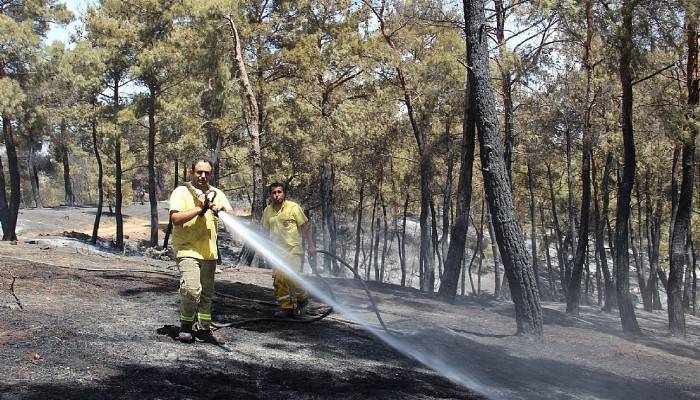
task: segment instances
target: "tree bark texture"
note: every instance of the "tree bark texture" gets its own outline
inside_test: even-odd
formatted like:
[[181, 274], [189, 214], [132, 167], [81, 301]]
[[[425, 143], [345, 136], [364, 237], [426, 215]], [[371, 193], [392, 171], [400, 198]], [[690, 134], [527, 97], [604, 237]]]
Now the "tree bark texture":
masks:
[[149, 84], [148, 114], [148, 162], [147, 166], [148, 174], [148, 187], [150, 210], [150, 246], [155, 248], [158, 244], [158, 212], [157, 205], [158, 201], [156, 187], [155, 164], [155, 142], [157, 133], [156, 116], [156, 104], [159, 94], [159, 88], [153, 84]]
[[566, 250], [563, 241], [563, 236], [560, 225], [558, 215], [556, 204], [556, 198], [554, 193], [552, 173], [551, 172], [551, 165], [547, 163], [547, 174], [550, 198], [550, 202], [555, 235], [557, 248], [557, 254], [559, 274], [563, 294], [566, 296], [567, 290], [565, 274], [565, 267], [567, 260]]
[[230, 14], [225, 17], [228, 23], [233, 44], [232, 50], [234, 61], [239, 73], [239, 77], [245, 100], [247, 106], [246, 111], [248, 123], [248, 128], [251, 139], [251, 158], [253, 162], [253, 194], [252, 215], [255, 221], [260, 221], [264, 207], [264, 199], [265, 199], [260, 140], [260, 126], [258, 104], [250, 82], [245, 64], [243, 58], [242, 48], [238, 31], [232, 15]]
[[636, 151], [634, 141], [633, 118], [633, 94], [631, 65], [634, 45], [633, 40], [633, 19], [635, 0], [626, 0], [622, 6], [622, 29], [619, 72], [622, 89], [622, 127], [624, 154], [624, 160], [622, 177], [618, 183], [618, 193], [616, 213], [615, 240], [615, 260], [616, 288], [619, 313], [623, 331], [638, 334], [640, 330], [636, 317], [629, 289], [629, 229], [631, 194], [634, 183], [636, 164]]
[[606, 159], [606, 163], [604, 167], [601, 191], [602, 191], [602, 209], [599, 214], [596, 203], [596, 246], [603, 276], [604, 284], [604, 302], [603, 311], [610, 311], [617, 306], [615, 287], [614, 280], [609, 268], [605, 246], [605, 231], [607, 224], [609, 208], [609, 195], [610, 171], [612, 167], [613, 159], [612, 153], [608, 152]]
[[[97, 117], [93, 115], [91, 123], [93, 148], [98, 168], [98, 178], [97, 182], [98, 190], [98, 195], [97, 208], [93, 226], [92, 235], [90, 240], [92, 244], [96, 244], [97, 240], [103, 206], [104, 199], [103, 178], [104, 174], [102, 160], [99, 151], [97, 136]], [[93, 101], [93, 109], [95, 106], [95, 101]]]
[[536, 210], [535, 185], [532, 169], [530, 164], [527, 165], [528, 184], [530, 199], [531, 244], [532, 262], [533, 273], [534, 273], [537, 286], [539, 292], [542, 293], [539, 275], [539, 270], [537, 250], [537, 240], [536, 236], [537, 226]]
[[[585, 114], [583, 138], [581, 173], [582, 190], [578, 237], [578, 247], [572, 235], [572, 241], [575, 254], [567, 292], [567, 313], [577, 316], [579, 315], [581, 275], [588, 250], [589, 219], [591, 191], [591, 158], [593, 142], [593, 135], [591, 123], [591, 116], [593, 92], [593, 68], [590, 61], [590, 55], [593, 32], [593, 21], [591, 0], [587, 0], [585, 8], [587, 32], [583, 60], [586, 77]], [[567, 150], [570, 150], [570, 140], [567, 134]], [[572, 208], [571, 191], [569, 199]]]
[[[670, 267], [667, 290], [667, 296], [669, 323], [669, 328], [672, 334], [685, 336], [686, 332], [684, 311], [682, 302], [683, 266], [684, 241], [688, 235], [692, 205], [694, 174], [695, 140], [698, 133], [692, 121], [689, 125], [690, 137], [685, 139], [682, 148], [682, 175], [676, 215], [671, 238], [671, 246]], [[688, 51], [687, 74], [688, 106], [687, 117], [691, 120], [694, 109], [698, 105], [700, 98], [700, 92], [698, 84], [698, 19], [694, 13], [689, 13], [686, 17], [686, 30]]]
[[[335, 174], [333, 164], [328, 160], [324, 160], [321, 164], [320, 168], [321, 182], [321, 200], [323, 224], [328, 235], [328, 245], [327, 250], [333, 254], [336, 254], [337, 230], [335, 215], [333, 211], [334, 201], [333, 193], [334, 189]], [[341, 271], [336, 260], [326, 257], [324, 266], [326, 270], [331, 271], [333, 275], [338, 275]]]
[[[115, 168], [115, 206], [114, 210], [116, 227], [115, 238], [115, 244], [118, 249], [124, 249], [123, 226], [122, 204], [123, 200], [122, 189], [122, 172], [121, 149], [121, 133], [119, 133], [117, 140], [115, 140], [114, 156]], [[114, 74], [113, 79], [114, 88], [113, 93], [114, 123], [118, 126], [117, 116], [119, 111], [119, 84], [121, 76], [119, 72]]]
[[[463, 267], [469, 221], [470, 208], [472, 191], [473, 164], [474, 160], [476, 128], [476, 115], [473, 106], [474, 102], [471, 96], [474, 91], [472, 83], [472, 73], [468, 71], [466, 100], [464, 107], [463, 132], [463, 139], [460, 154], [460, 168], [458, 184], [455, 221], [452, 228], [443, 276], [437, 295], [448, 302], [453, 302], [455, 298], [459, 281], [460, 273]], [[494, 252], [494, 260], [496, 255]]]
[[3, 236], [2, 240], [9, 241], [17, 240], [16, 229], [19, 207], [21, 199], [20, 184], [20, 177], [18, 157], [11, 124], [8, 117], [3, 117], [3, 131], [4, 141], [8, 162], [8, 167], [10, 179], [10, 194], [9, 209], [7, 225], [7, 229], [3, 229]]
[[488, 37], [485, 27], [484, 4], [483, 0], [465, 1], [463, 1], [467, 43], [467, 61], [474, 74], [474, 105], [477, 116], [477, 128], [480, 146], [480, 155], [485, 189], [496, 235], [515, 307], [518, 334], [542, 335], [542, 313], [539, 294], [526, 247], [523, 234], [515, 218], [515, 211], [499, 133], [495, 99], [492, 87], [489, 68]]

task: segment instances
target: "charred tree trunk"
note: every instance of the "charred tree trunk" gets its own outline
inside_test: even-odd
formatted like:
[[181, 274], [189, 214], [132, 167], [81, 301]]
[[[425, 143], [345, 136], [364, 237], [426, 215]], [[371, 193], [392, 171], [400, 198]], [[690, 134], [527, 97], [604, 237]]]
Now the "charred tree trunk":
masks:
[[[571, 132], [567, 127], [566, 134], [566, 150], [567, 172], [568, 205], [568, 211], [569, 227], [568, 234], [571, 239], [571, 255], [575, 258], [577, 253], [576, 248], [577, 248], [576, 237], [576, 231], [575, 210], [573, 194], [573, 177], [572, 170], [571, 139]], [[568, 285], [571, 279], [571, 265], [568, 258], [565, 263], [565, 275], [566, 283], [562, 283]], [[568, 294], [568, 286], [567, 288], [567, 296]]]
[[634, 46], [633, 39], [633, 21], [635, 2], [627, 0], [622, 4], [622, 30], [619, 73], [622, 90], [622, 128], [624, 148], [624, 159], [622, 179], [618, 183], [618, 193], [616, 213], [615, 242], [615, 259], [616, 287], [619, 313], [623, 331], [638, 334], [640, 330], [636, 317], [629, 290], [629, 256], [628, 251], [629, 235], [628, 226], [630, 215], [631, 194], [634, 183], [636, 164], [636, 153], [634, 141], [633, 114], [633, 94], [631, 65]]
[[16, 229], [19, 207], [21, 201], [19, 164], [17, 154], [16, 146], [13, 135], [11, 123], [8, 117], [3, 117], [3, 131], [4, 141], [8, 162], [8, 166], [10, 178], [10, 198], [7, 223], [7, 229], [3, 229], [3, 236], [2, 240], [9, 241], [13, 241], [17, 240]]
[[603, 308], [604, 311], [610, 311], [617, 305], [614, 280], [609, 269], [606, 252], [604, 244], [605, 240], [605, 230], [607, 225], [609, 208], [609, 184], [610, 172], [613, 160], [612, 153], [607, 153], [606, 162], [603, 173], [602, 188], [603, 205], [600, 214], [596, 209], [596, 247], [602, 271], [604, 283], [604, 292], [605, 302]]
[[401, 255], [401, 286], [405, 288], [406, 280], [406, 255], [405, 244], [406, 238], [405, 238], [407, 214], [409, 200], [409, 196], [407, 193], [403, 209], [403, 213], [402, 228], [400, 234], [397, 231], [398, 244], [399, 252]]
[[467, 60], [473, 72], [474, 106], [477, 117], [476, 122], [480, 146], [480, 154], [484, 184], [494, 227], [515, 307], [518, 334], [542, 335], [542, 313], [539, 294], [525, 244], [523, 234], [517, 222], [509, 180], [503, 156], [503, 148], [499, 134], [495, 100], [490, 76], [487, 37], [485, 30], [484, 4], [482, 0], [469, 1], [465, 0], [463, 4], [464, 8], [467, 43]]
[[[10, 117], [3, 113], [0, 116], [2, 120], [2, 129], [3, 139], [6, 151], [10, 176], [10, 200], [8, 204], [7, 197], [5, 175], [1, 160], [0, 161], [0, 182], [2, 186], [0, 193], [0, 220], [2, 224], [3, 234], [2, 241], [17, 240], [16, 233], [16, 223], [18, 214], [20, 197], [20, 183], [16, 152], [12, 131]], [[4, 63], [0, 61], [0, 80], [6, 76]]]
[[534, 187], [535, 184], [531, 166], [529, 163], [527, 166], [528, 184], [530, 199], [531, 244], [532, 262], [532, 266], [536, 284], [539, 292], [542, 293], [539, 275], [536, 233], [537, 228], [536, 217], [536, 205]]
[[[437, 223], [437, 214], [432, 196], [429, 203], [430, 204], [431, 222], [431, 240], [433, 247], [433, 253], [434, 259], [438, 259], [438, 278], [442, 279], [442, 257], [440, 251], [438, 236]], [[432, 284], [434, 288], [435, 276], [433, 274]]]
[[232, 56], [239, 73], [241, 88], [243, 91], [246, 104], [246, 117], [248, 124], [248, 129], [251, 139], [251, 158], [253, 162], [253, 194], [252, 215], [255, 221], [259, 221], [262, 217], [265, 196], [264, 191], [264, 179], [262, 167], [261, 149], [260, 142], [260, 125], [258, 103], [250, 83], [246, 67], [243, 58], [242, 47], [237, 27], [236, 26], [233, 15], [229, 14], [224, 17], [228, 23], [233, 44], [232, 49]]
[[[440, 243], [442, 258], [441, 260], [445, 270], [446, 268], [448, 253], [450, 226], [450, 211], [452, 207], [452, 186], [454, 161], [453, 146], [450, 127], [451, 125], [451, 118], [447, 117], [445, 124], [445, 131], [447, 151], [447, 169], [443, 194], [442, 232]], [[442, 272], [440, 275], [441, 285], [444, 278]]]
[[27, 170], [29, 174], [32, 195], [36, 208], [43, 208], [41, 197], [39, 190], [39, 184], [37, 170], [35, 166], [35, 153], [34, 142], [32, 132], [26, 137], [27, 141]]
[[[359, 266], [359, 261], [361, 242], [362, 234], [361, 236], [362, 228], [363, 207], [364, 199], [364, 178], [360, 185], [359, 199], [357, 209], [357, 220], [355, 236], [355, 249], [354, 260], [353, 265], [356, 272]], [[400, 253], [400, 257], [402, 256]]]
[[501, 285], [501, 281], [498, 251], [497, 247], [497, 243], [492, 221], [491, 213], [487, 206], [488, 215], [487, 222], [488, 227], [494, 266], [494, 298], [500, 298], [502, 289]]
[[155, 155], [155, 142], [157, 133], [156, 118], [156, 105], [157, 99], [160, 93], [159, 87], [152, 83], [149, 86], [148, 111], [148, 163], [147, 167], [148, 173], [148, 187], [150, 210], [150, 246], [155, 248], [158, 244], [158, 211], [157, 204], [158, 202], [156, 190]]
[[563, 294], [567, 296], [567, 290], [565, 272], [567, 261], [566, 249], [565, 248], [562, 237], [562, 233], [559, 222], [554, 191], [550, 164], [547, 164], [547, 173], [551, 207], [554, 230], [556, 240], [559, 275]]
[[[115, 246], [119, 249], [124, 249], [123, 225], [122, 204], [123, 200], [122, 187], [122, 172], [121, 149], [121, 131], [115, 141], [114, 153], [115, 171], [115, 194], [114, 211], [116, 228], [115, 237]], [[120, 105], [119, 102], [119, 92], [121, 73], [114, 73], [113, 80], [114, 87], [113, 93], [114, 123], [118, 127], [118, 114]]]
[[690, 215], [692, 204], [692, 193], [694, 174], [694, 167], [693, 169], [695, 147], [694, 138], [691, 142], [683, 144], [681, 188], [672, 239], [671, 259], [667, 290], [667, 297], [669, 321], [669, 327], [671, 334], [685, 336], [685, 318], [683, 306], [683, 280], [685, 255], [685, 242], [690, 226]]
[[68, 150], [66, 133], [67, 127], [65, 120], [62, 120], [60, 124], [60, 140], [61, 156], [63, 167], [64, 189], [64, 201], [67, 206], [75, 206], [75, 196], [73, 192], [73, 186], [71, 181], [70, 172], [69, 152]]
[[368, 258], [368, 263], [366, 269], [366, 276], [365, 278], [368, 282], [370, 279], [370, 273], [372, 266], [374, 247], [375, 223], [376, 211], [379, 195], [379, 193], [377, 193], [374, 200], [372, 210], [370, 229], [370, 250]]
[[388, 241], [388, 224], [386, 204], [382, 195], [381, 199], [381, 203], [383, 214], [384, 225], [383, 234], [383, 244], [382, 249], [381, 264], [379, 276], [379, 282], [383, 282], [385, 275], [385, 264], [387, 251]]
[[[2, 158], [0, 156], [0, 222], [2, 227], [3, 233], [9, 232], [9, 214], [10, 212], [7, 201], [5, 174], [4, 167], [2, 162]], [[6, 119], [2, 118], [4, 124]]]
[[694, 250], [694, 246], [692, 238], [692, 234], [689, 229], [688, 236], [686, 242], [686, 253], [688, 258], [685, 270], [685, 275], [683, 289], [683, 301], [682, 301], [685, 312], [690, 312], [690, 300], [691, 294], [692, 276], [692, 272], [696, 267], [696, 256]]
[[453, 302], [456, 295], [460, 272], [463, 268], [467, 234], [468, 230], [472, 189], [472, 183], [476, 128], [476, 115], [473, 107], [474, 101], [471, 97], [473, 92], [472, 73], [468, 71], [467, 94], [464, 108], [463, 139], [460, 155], [460, 169], [458, 183], [456, 211], [455, 220], [452, 228], [443, 277], [437, 295], [448, 302]]
[[[504, 159], [508, 180], [512, 192], [512, 156], [514, 143], [513, 112], [514, 109], [512, 97], [512, 72], [505, 62], [500, 68], [501, 88], [503, 97], [504, 137]], [[498, 45], [500, 59], [505, 61], [506, 55], [506, 41], [505, 34], [506, 20], [508, 12], [503, 0], [494, 0], [496, 23], [496, 37]]]
[[[683, 143], [682, 158], [682, 175], [680, 193], [678, 199], [678, 207], [671, 241], [672, 245], [670, 269], [667, 289], [669, 325], [672, 334], [685, 336], [686, 332], [684, 311], [682, 301], [683, 261], [683, 241], [689, 234], [692, 204], [694, 176], [695, 141], [697, 134], [697, 128], [694, 123], [690, 121], [689, 125], [691, 136]], [[686, 30], [688, 51], [687, 74], [688, 108], [687, 115], [688, 119], [692, 119], [692, 113], [700, 101], [700, 90], [698, 76], [698, 16], [690, 12], [686, 17]], [[694, 265], [689, 265], [688, 268], [694, 268]]]
[[[591, 190], [591, 158], [593, 142], [593, 136], [591, 124], [591, 115], [593, 95], [593, 67], [590, 61], [590, 55], [593, 32], [593, 21], [591, 0], [587, 0], [585, 8], [587, 29], [586, 42], [584, 50], [583, 64], [586, 74], [587, 86], [585, 100], [586, 111], [584, 124], [581, 175], [582, 189], [581, 204], [577, 247], [575, 238], [572, 234], [572, 244], [575, 254], [571, 274], [571, 278], [568, 282], [567, 297], [567, 313], [578, 316], [579, 315], [581, 275], [585, 261], [587, 272], [589, 268], [587, 260], [588, 248], [589, 219]], [[569, 194], [570, 217], [573, 215], [573, 208], [572, 193], [570, 189]], [[567, 133], [567, 154], [570, 149], [570, 135]], [[567, 156], [568, 161], [571, 158]], [[571, 219], [573, 227], [573, 219]], [[587, 292], [585, 298], [587, 299]]]
[[661, 239], [661, 224], [663, 201], [663, 186], [662, 179], [658, 177], [658, 196], [655, 208], [652, 204], [649, 185], [647, 185], [646, 195], [647, 221], [647, 248], [650, 268], [649, 275], [646, 286], [650, 297], [651, 309], [646, 309], [646, 311], [661, 310], [661, 304], [658, 287], [658, 279], [657, 272], [659, 269], [660, 243]]
[[557, 297], [557, 294], [553, 270], [551, 261], [551, 257], [549, 251], [549, 237], [547, 233], [545, 221], [545, 216], [544, 207], [541, 203], [539, 209], [540, 210], [541, 228], [542, 232], [546, 258], [547, 265], [549, 292], [549, 299], [554, 301]]
[[[104, 199], [103, 178], [104, 174], [102, 161], [99, 149], [97, 135], [97, 116], [93, 114], [91, 123], [93, 148], [98, 168], [98, 178], [97, 182], [98, 190], [98, 197], [97, 208], [92, 230], [91, 243], [96, 244], [97, 240], [103, 206]], [[96, 99], [93, 99], [92, 105], [94, 110], [96, 104]]]
[[[325, 160], [321, 163], [320, 172], [321, 178], [322, 216], [325, 228], [328, 235], [328, 245], [327, 250], [333, 254], [336, 254], [337, 230], [335, 216], [333, 211], [334, 201], [333, 193], [334, 189], [335, 174], [334, 168], [329, 160]], [[325, 257], [325, 269], [332, 272], [333, 275], [339, 275], [341, 271], [336, 260]]]

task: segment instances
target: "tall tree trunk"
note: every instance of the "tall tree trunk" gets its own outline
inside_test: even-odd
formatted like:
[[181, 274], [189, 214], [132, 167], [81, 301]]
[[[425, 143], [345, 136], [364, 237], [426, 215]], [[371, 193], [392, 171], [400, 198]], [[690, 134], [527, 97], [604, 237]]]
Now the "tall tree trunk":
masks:
[[[5, 174], [4, 167], [2, 162], [2, 158], [0, 156], [0, 222], [2, 227], [3, 233], [9, 232], [9, 216], [10, 212], [7, 201]], [[3, 126], [5, 125], [5, 118], [2, 118]]]
[[604, 311], [610, 311], [617, 306], [615, 287], [614, 281], [608, 265], [607, 256], [604, 244], [605, 240], [605, 230], [607, 225], [609, 208], [609, 197], [610, 171], [612, 167], [613, 159], [612, 153], [608, 152], [606, 159], [606, 163], [604, 167], [602, 183], [602, 196], [603, 205], [600, 214], [596, 209], [596, 246], [603, 275], [605, 302], [603, 308]]
[[240, 82], [244, 95], [247, 107], [246, 110], [246, 118], [248, 122], [248, 128], [251, 139], [251, 158], [253, 162], [253, 194], [252, 215], [255, 221], [259, 221], [262, 217], [265, 196], [264, 191], [264, 178], [263, 174], [260, 141], [260, 125], [258, 104], [250, 83], [246, 67], [244, 62], [241, 43], [238, 31], [232, 13], [225, 16], [229, 26], [232, 42], [232, 54], [239, 73]]
[[466, 248], [466, 239], [468, 230], [472, 188], [473, 165], [474, 159], [476, 128], [476, 117], [472, 95], [474, 91], [472, 81], [472, 73], [468, 71], [466, 100], [464, 107], [463, 130], [463, 139], [460, 154], [460, 168], [458, 184], [455, 221], [452, 228], [443, 277], [437, 295], [448, 302], [453, 302], [455, 298], [460, 274], [463, 267]]
[[547, 164], [547, 174], [550, 197], [550, 201], [555, 235], [557, 248], [557, 254], [560, 280], [564, 296], [566, 296], [567, 290], [565, 272], [565, 266], [567, 263], [567, 259], [566, 250], [563, 242], [562, 233], [559, 222], [554, 191], [550, 164]]
[[495, 100], [490, 75], [487, 36], [484, 31], [485, 21], [483, 0], [463, 1], [467, 43], [467, 60], [473, 71], [474, 105], [477, 116], [477, 128], [480, 146], [480, 154], [484, 184], [494, 227], [515, 307], [518, 334], [542, 335], [542, 313], [539, 294], [525, 244], [524, 236], [517, 222], [507, 171], [503, 156], [503, 148], [499, 134]]
[[633, 19], [636, 0], [624, 0], [622, 7], [622, 29], [619, 72], [622, 89], [622, 128], [624, 148], [624, 159], [622, 179], [618, 183], [618, 193], [616, 213], [615, 242], [615, 261], [616, 287], [619, 313], [623, 331], [638, 334], [640, 330], [636, 317], [629, 289], [629, 257], [628, 248], [629, 238], [628, 223], [630, 216], [631, 193], [634, 183], [636, 164], [636, 153], [634, 141], [633, 118], [633, 94], [631, 65], [634, 46], [633, 39]]
[[64, 118], [62, 119], [59, 127], [60, 131], [60, 141], [59, 145], [61, 149], [61, 156], [63, 167], [64, 189], [64, 201], [67, 206], [75, 206], [75, 196], [73, 192], [73, 187], [70, 175], [70, 170], [69, 153], [67, 143], [67, 124]]
[[43, 208], [43, 206], [39, 190], [39, 184], [37, 170], [35, 166], [35, 153], [33, 136], [31, 132], [26, 138], [27, 144], [27, 170], [29, 174], [32, 195], [36, 208]]
[[671, 334], [685, 336], [685, 318], [683, 306], [683, 280], [685, 255], [685, 242], [690, 226], [690, 215], [692, 204], [692, 193], [694, 174], [694, 157], [695, 147], [694, 138], [683, 144], [681, 189], [679, 199], [676, 219], [673, 232], [670, 259], [670, 269], [668, 278], [667, 295], [669, 326]]
[[[96, 213], [93, 225], [92, 235], [90, 240], [92, 244], [96, 244], [97, 240], [103, 206], [104, 198], [103, 178], [104, 174], [102, 161], [99, 149], [97, 137], [97, 116], [93, 114], [91, 122], [93, 148], [98, 168], [98, 178], [97, 182], [98, 190], [98, 197]], [[93, 109], [93, 113], [96, 106], [96, 99], [93, 99], [92, 103]]]
[[499, 259], [496, 238], [494, 230], [490, 211], [487, 205], [487, 211], [488, 213], [487, 218], [487, 222], [492, 253], [493, 257], [494, 269], [494, 298], [499, 299], [501, 296], [502, 287], [501, 289], [501, 279], [500, 272]]
[[[433, 252], [434, 260], [437, 259], [438, 261], [438, 278], [442, 279], [442, 257], [440, 251], [438, 236], [437, 223], [438, 220], [433, 199], [432, 200], [432, 196], [429, 203], [430, 204], [431, 226], [431, 240], [433, 247]], [[433, 275], [432, 282], [433, 288], [435, 283], [435, 275]]]
[[[379, 271], [380, 266], [379, 255], [379, 246], [381, 234], [381, 230], [382, 220], [380, 215], [377, 215], [375, 228], [373, 229], [374, 235], [373, 239], [374, 245], [373, 244], [374, 263], [373, 261], [374, 269], [374, 280], [379, 281], [380, 274]], [[378, 199], [382, 196], [378, 193]], [[378, 200], [377, 205], [380, 206], [379, 202]]]
[[650, 269], [646, 286], [651, 299], [651, 309], [647, 309], [646, 311], [658, 310], [662, 309], [658, 287], [658, 279], [657, 272], [659, 269], [659, 264], [661, 233], [661, 223], [663, 203], [663, 185], [662, 180], [659, 176], [658, 181], [658, 195], [655, 208], [652, 204], [650, 193], [651, 188], [647, 185], [646, 195], [647, 221], [647, 245]]
[[555, 300], [557, 296], [556, 286], [554, 276], [549, 249], [550, 251], [549, 237], [546, 230], [545, 217], [544, 206], [540, 203], [540, 211], [541, 227], [543, 238], [544, 243], [547, 266], [548, 275], [549, 295], [549, 300]]
[[362, 234], [361, 236], [362, 228], [363, 205], [364, 201], [364, 178], [363, 178], [360, 185], [359, 199], [356, 214], [357, 212], [357, 220], [355, 236], [355, 249], [354, 260], [353, 265], [356, 272], [359, 266], [359, 259], [361, 242]]
[[[586, 74], [585, 117], [583, 137], [582, 160], [581, 174], [582, 190], [580, 215], [577, 247], [575, 237], [572, 233], [572, 247], [575, 253], [572, 269], [567, 291], [567, 313], [578, 316], [579, 315], [581, 275], [584, 262], [586, 262], [586, 268], [589, 269], [586, 259], [588, 252], [588, 244], [589, 220], [591, 189], [591, 158], [593, 142], [593, 136], [591, 124], [591, 115], [593, 95], [593, 67], [590, 61], [590, 55], [593, 32], [593, 20], [591, 0], [587, 0], [585, 8], [587, 30], [586, 43], [584, 49], [583, 64]], [[573, 229], [573, 204], [571, 186], [569, 182], [569, 201], [571, 226]], [[567, 163], [570, 177], [570, 135], [567, 129]]]
[[368, 259], [368, 262], [366, 270], [366, 275], [365, 277], [367, 281], [369, 281], [372, 264], [374, 248], [373, 243], [374, 243], [375, 227], [375, 221], [377, 205], [378, 203], [379, 193], [377, 193], [374, 200], [372, 210], [370, 229], [370, 236], [369, 234], [370, 242], [370, 251]]
[[[512, 191], [512, 157], [514, 142], [513, 113], [512, 86], [513, 86], [511, 69], [507, 66], [510, 64], [506, 61], [500, 65], [501, 90], [503, 97], [504, 139], [504, 160], [509, 184]], [[507, 56], [506, 52], [507, 48], [505, 34], [508, 11], [503, 0], [494, 0], [496, 23], [496, 36], [499, 52], [499, 59], [506, 60]]]
[[[335, 174], [334, 168], [330, 160], [327, 159], [322, 162], [320, 167], [321, 183], [321, 196], [322, 216], [325, 229], [324, 236], [327, 231], [328, 237], [328, 245], [327, 250], [333, 254], [336, 254], [337, 230], [335, 216], [333, 211], [334, 201], [333, 193], [334, 189]], [[325, 257], [325, 269], [331, 271], [333, 275], [339, 275], [341, 271], [336, 260]]]
[[[8, 204], [7, 197], [5, 175], [1, 160], [0, 161], [0, 182], [2, 186], [0, 193], [0, 222], [2, 223], [3, 235], [2, 240], [17, 240], [15, 231], [18, 213], [20, 197], [19, 176], [16, 151], [12, 134], [12, 128], [10, 118], [7, 114], [1, 114], [3, 138], [6, 150], [8, 161], [8, 166], [10, 177], [10, 200]], [[0, 61], [0, 80], [6, 76], [4, 63]]]
[[694, 251], [694, 246], [692, 238], [692, 234], [689, 229], [688, 234], [686, 242], [686, 253], [688, 258], [685, 270], [685, 275], [683, 289], [683, 301], [682, 301], [685, 312], [689, 312], [690, 310], [691, 284], [692, 286], [692, 272], [696, 267], [697, 264], [696, 259], [696, 255]]
[[16, 226], [21, 198], [20, 185], [20, 179], [19, 164], [17, 154], [16, 146], [13, 135], [11, 123], [8, 117], [3, 117], [3, 131], [4, 141], [8, 162], [8, 166], [10, 178], [10, 197], [8, 218], [7, 225], [7, 229], [3, 229], [3, 236], [2, 240], [9, 241], [17, 240], [16, 231]]
[[667, 290], [669, 325], [672, 334], [685, 336], [686, 332], [684, 311], [682, 303], [683, 259], [683, 241], [688, 235], [692, 205], [694, 174], [695, 141], [697, 134], [697, 128], [693, 121], [693, 113], [700, 101], [700, 90], [698, 78], [698, 16], [689, 9], [686, 18], [686, 29], [688, 52], [687, 72], [688, 110], [687, 118], [692, 122], [688, 123], [691, 136], [683, 143], [682, 158], [682, 177], [676, 217], [672, 236], [671, 259]]
[[389, 234], [388, 233], [388, 221], [387, 216], [386, 203], [384, 200], [383, 195], [381, 198], [381, 203], [383, 214], [384, 225], [383, 234], [383, 242], [381, 260], [381, 264], [379, 276], [379, 282], [383, 282], [385, 275], [385, 264], [387, 252], [388, 238]]
[[[450, 129], [451, 123], [451, 118], [447, 117], [445, 124], [445, 131], [447, 151], [447, 169], [443, 194], [442, 230], [442, 233], [440, 242], [442, 258], [442, 264], [445, 264], [445, 270], [448, 256], [448, 252], [450, 227], [450, 211], [452, 207], [452, 186], [454, 161], [453, 146]], [[441, 287], [444, 277], [441, 273]]]
[[537, 228], [535, 191], [534, 186], [535, 185], [531, 165], [528, 163], [527, 167], [528, 183], [530, 198], [530, 210], [531, 242], [532, 264], [533, 271], [538, 290], [542, 294], [542, 287], [540, 283], [538, 263], [537, 247], [536, 232]]
[[[122, 204], [123, 200], [122, 189], [122, 172], [121, 149], [121, 131], [118, 134], [117, 140], [115, 140], [114, 156], [115, 168], [115, 200], [114, 209], [116, 228], [115, 238], [116, 242], [115, 244], [118, 249], [124, 249], [123, 225]], [[114, 113], [113, 117], [115, 125], [119, 126], [117, 117], [120, 105], [119, 102], [119, 85], [121, 74], [116, 72], [113, 77], [114, 81], [113, 101]]]
[[[571, 248], [571, 255], [575, 258], [577, 253], [576, 248], [576, 230], [575, 211], [573, 191], [572, 157], [571, 150], [571, 132], [567, 127], [566, 134], [566, 149], [567, 171], [568, 207], [569, 229], [568, 234], [570, 238]], [[565, 262], [565, 273], [566, 285], [571, 279], [571, 265], [568, 259]]]
[[405, 248], [406, 236], [405, 234], [406, 230], [406, 223], [408, 210], [409, 196], [407, 193], [405, 200], [403, 211], [402, 229], [400, 234], [397, 232], [399, 252], [402, 254], [401, 261], [401, 286], [405, 288], [406, 280], [406, 274], [407, 270], [406, 265], [406, 252]]
[[156, 119], [156, 102], [159, 95], [159, 88], [152, 84], [149, 87], [148, 112], [148, 163], [147, 167], [148, 171], [148, 187], [150, 210], [150, 246], [154, 247], [158, 245], [158, 211], [157, 204], [158, 202], [156, 190], [155, 163], [155, 143], [157, 132]]

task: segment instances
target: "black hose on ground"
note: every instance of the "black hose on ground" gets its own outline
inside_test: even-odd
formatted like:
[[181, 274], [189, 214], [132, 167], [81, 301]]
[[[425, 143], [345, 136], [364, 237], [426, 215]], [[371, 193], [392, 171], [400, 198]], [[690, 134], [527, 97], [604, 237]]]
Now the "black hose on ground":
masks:
[[386, 326], [380, 314], [376, 303], [370, 291], [365, 282], [361, 278], [355, 268], [349, 265], [346, 261], [334, 254], [330, 252], [323, 250], [317, 250], [317, 252], [328, 256], [338, 261], [352, 272], [354, 276], [354, 278], [360, 281], [371, 303], [373, 309], [376, 315], [378, 320], [382, 327], [387, 333], [392, 334]]

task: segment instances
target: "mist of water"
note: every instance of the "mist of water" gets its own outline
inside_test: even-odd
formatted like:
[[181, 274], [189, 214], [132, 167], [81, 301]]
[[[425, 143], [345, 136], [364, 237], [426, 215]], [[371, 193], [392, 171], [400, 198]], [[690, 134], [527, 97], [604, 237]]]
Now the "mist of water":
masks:
[[416, 344], [412, 343], [409, 336], [400, 336], [394, 335], [367, 321], [357, 312], [350, 307], [333, 298], [294, 270], [284, 259], [285, 252], [277, 245], [254, 231], [239, 219], [221, 212], [220, 217], [229, 232], [234, 233], [260, 256], [292, 278], [315, 298], [331, 306], [337, 312], [356, 323], [394, 349], [439, 373], [448, 379], [470, 390], [493, 399], [503, 397], [496, 393], [495, 389], [479, 382], [477, 378], [465, 371], [465, 365], [449, 357], [453, 349], [447, 349], [443, 352], [422, 350]]

